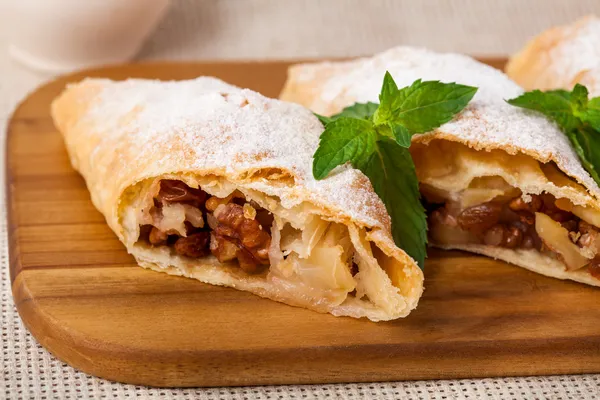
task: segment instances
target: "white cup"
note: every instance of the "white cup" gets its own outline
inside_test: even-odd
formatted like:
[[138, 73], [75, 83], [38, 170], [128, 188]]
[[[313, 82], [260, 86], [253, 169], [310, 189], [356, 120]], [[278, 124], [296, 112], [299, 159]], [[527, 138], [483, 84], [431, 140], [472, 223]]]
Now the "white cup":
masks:
[[140, 49], [146, 39], [167, 11], [170, 0], [4, 0], [4, 7], [2, 21], [8, 34], [9, 52], [18, 61], [33, 69], [55, 73], [62, 73], [90, 66], [124, 62], [132, 59]]

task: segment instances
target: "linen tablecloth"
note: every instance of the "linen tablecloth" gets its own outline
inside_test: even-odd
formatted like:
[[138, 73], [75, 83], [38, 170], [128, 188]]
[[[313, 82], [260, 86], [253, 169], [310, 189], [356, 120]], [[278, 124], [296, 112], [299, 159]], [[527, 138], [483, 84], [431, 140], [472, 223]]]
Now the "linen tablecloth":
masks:
[[[552, 25], [568, 22], [582, 15], [594, 12], [600, 15], [600, 0], [422, 0], [378, 1], [356, 0], [218, 0], [174, 0], [168, 15], [141, 51], [139, 58], [145, 60], [243, 59], [341, 57], [368, 54], [400, 44], [422, 45], [438, 50], [455, 51], [479, 55], [504, 55], [515, 51], [532, 35]], [[287, 399], [334, 398], [479, 399], [600, 399], [600, 375], [505, 378], [352, 384], [201, 389], [155, 389], [114, 383], [86, 375], [57, 360], [41, 347], [23, 326], [12, 300], [8, 267], [4, 174], [0, 174], [0, 277], [1, 309], [0, 317], [1, 359], [0, 398], [51, 399], [123, 398], [212, 399]], [[7, 40], [4, 34], [0, 39], [0, 117], [5, 125], [16, 104], [30, 91], [52, 77], [30, 71], [9, 60], [6, 50]], [[5, 165], [4, 146], [0, 146], [0, 164]]]

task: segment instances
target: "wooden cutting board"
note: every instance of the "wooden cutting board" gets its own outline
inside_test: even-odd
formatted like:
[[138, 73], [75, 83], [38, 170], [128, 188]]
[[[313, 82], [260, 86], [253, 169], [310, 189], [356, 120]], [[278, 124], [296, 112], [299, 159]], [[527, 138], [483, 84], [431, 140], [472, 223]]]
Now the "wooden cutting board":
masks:
[[[587, 373], [600, 372], [600, 290], [575, 283], [550, 279], [501, 262], [460, 252], [430, 251], [425, 270], [425, 293], [416, 311], [405, 319], [383, 323], [334, 317], [284, 305], [231, 289], [212, 286], [139, 268], [105, 223], [102, 215], [94, 209], [82, 178], [71, 168], [61, 139], [49, 115], [49, 102], [70, 82], [89, 76], [123, 79], [129, 77], [180, 79], [211, 75], [276, 97], [285, 79], [287, 63], [271, 62], [267, 63], [232, 63], [138, 64], [92, 70], [58, 79], [38, 89], [18, 107], [9, 123], [7, 145], [7, 179], [12, 290], [20, 316], [37, 340], [57, 357], [84, 372], [112, 380], [156, 386], [206, 386], [315, 383]], [[495, 66], [503, 66], [503, 60], [489, 60]]]

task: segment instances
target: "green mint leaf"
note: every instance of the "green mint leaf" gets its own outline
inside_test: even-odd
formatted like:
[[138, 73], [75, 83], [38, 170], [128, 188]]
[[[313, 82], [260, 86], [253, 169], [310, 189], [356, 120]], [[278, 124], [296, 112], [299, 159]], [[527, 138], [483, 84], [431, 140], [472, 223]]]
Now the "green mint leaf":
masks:
[[466, 106], [476, 93], [477, 88], [453, 83], [444, 83], [437, 81], [425, 81], [417, 80], [410, 86], [399, 90], [392, 95], [383, 96], [380, 106], [373, 118], [376, 124], [385, 123], [392, 123], [396, 125], [403, 125], [411, 134], [426, 133], [449, 121]]
[[600, 97], [596, 97], [588, 101], [588, 108], [600, 110]]
[[318, 114], [317, 113], [313, 113], [325, 127], [328, 123], [329, 123], [333, 121], [333, 119], [329, 117]]
[[379, 105], [377, 103], [370, 102], [366, 103], [355, 103], [355, 104], [345, 108], [338, 114], [331, 117], [334, 120], [341, 117], [350, 117], [360, 119], [370, 119], [373, 115]]
[[582, 121], [588, 123], [596, 132], [596, 134], [600, 134], [600, 96], [592, 99], [587, 103], [587, 107], [585, 111], [579, 115]]
[[394, 139], [399, 145], [406, 148], [410, 147], [412, 135], [404, 126], [397, 124], [388, 123], [388, 124], [379, 125], [375, 125], [375, 129], [378, 137], [380, 139], [385, 137]]
[[581, 127], [567, 135], [569, 138], [584, 167], [590, 174], [594, 180], [598, 183], [600, 182], [600, 169], [597, 167], [600, 167], [600, 134], [589, 127]]
[[342, 117], [347, 117], [361, 119], [370, 119], [379, 105], [376, 103], [368, 102], [366, 103], [356, 103], [348, 107], [344, 108], [341, 112], [330, 117], [325, 116], [315, 113], [313, 113], [320, 121], [324, 126]]
[[561, 89], [558, 89], [554, 90], [550, 90], [543, 93], [546, 93], [560, 96], [562, 97], [569, 101], [571, 100], [571, 92]]
[[570, 100], [575, 111], [579, 111], [584, 109], [587, 105], [588, 101], [588, 91], [586, 87], [580, 84], [576, 84], [571, 94]]
[[[380, 106], [382, 105], [391, 103], [398, 92], [398, 88], [393, 78], [390, 73], [386, 71], [383, 82], [381, 91], [379, 97], [380, 102]], [[420, 82], [420, 80], [417, 81]]]
[[[377, 125], [384, 125], [392, 120], [392, 114], [393, 110], [391, 106], [399, 90], [390, 73], [386, 71], [379, 98], [380, 102], [379, 106], [373, 116], [373, 122]], [[419, 80], [414, 83], [421, 82]]]
[[374, 149], [377, 135], [371, 121], [345, 117], [341, 117], [327, 124], [324, 131], [321, 135], [319, 145], [313, 157], [313, 174], [316, 179], [323, 179], [332, 170], [337, 166], [349, 161], [353, 161], [357, 162], [370, 156]]
[[527, 92], [516, 98], [506, 101], [511, 105], [540, 112], [557, 122], [560, 127], [566, 132], [576, 129], [579, 124], [578, 120], [573, 114], [572, 104], [570, 100], [572, 95], [567, 96], [561, 91], [542, 92], [538, 90]]
[[579, 158], [582, 165], [590, 174], [596, 183], [600, 184], [600, 98], [588, 99], [588, 89], [584, 86], [577, 83], [571, 92], [563, 90], [555, 90], [543, 92], [536, 90], [526, 93], [514, 99], [508, 100], [510, 104], [520, 107], [540, 112], [557, 122], [570, 141]]
[[405, 148], [409, 148], [411, 141], [412, 135], [405, 126], [398, 124], [389, 124], [390, 127], [393, 133], [394, 138], [399, 145]]
[[420, 196], [418, 183], [414, 164], [408, 149], [401, 147], [391, 139], [383, 138], [377, 142], [376, 149], [367, 160], [357, 167], [369, 178], [374, 189], [385, 205], [392, 221], [392, 233], [395, 243], [414, 259], [422, 269], [426, 255], [427, 227], [425, 211], [419, 200]]
[[357, 104], [346, 108], [340, 113], [329, 118], [316, 115], [326, 125], [313, 160], [313, 174], [316, 179], [322, 179], [337, 166], [349, 161], [369, 178], [375, 191], [383, 202], [392, 220], [392, 233], [395, 243], [417, 261], [422, 269], [426, 255], [427, 229], [425, 211], [420, 202], [419, 187], [413, 162], [408, 150], [413, 135], [430, 131], [449, 121], [469, 103], [478, 88], [451, 83], [418, 80], [408, 87], [399, 89], [390, 74], [386, 72], [379, 98], [380, 104], [371, 103]]

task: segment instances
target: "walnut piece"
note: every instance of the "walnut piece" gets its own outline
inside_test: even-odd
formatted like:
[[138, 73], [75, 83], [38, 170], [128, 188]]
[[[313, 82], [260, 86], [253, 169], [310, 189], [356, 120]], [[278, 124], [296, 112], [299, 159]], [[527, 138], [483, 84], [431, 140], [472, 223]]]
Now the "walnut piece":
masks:
[[180, 255], [196, 258], [206, 256], [209, 252], [208, 246], [209, 244], [209, 232], [202, 231], [192, 234], [186, 237], [182, 237], [178, 238], [174, 245], [175, 251]]
[[210, 250], [213, 255], [217, 258], [219, 262], [223, 263], [229, 261], [234, 260], [237, 256], [238, 247], [234, 243], [230, 241], [225, 239], [224, 237], [215, 235], [213, 231], [210, 240]]
[[217, 225], [214, 231], [214, 240], [215, 244], [211, 244], [211, 250], [217, 258], [223, 257], [225, 242], [230, 242], [236, 245], [238, 249], [236, 253], [241, 268], [247, 272], [257, 272], [259, 265], [269, 265], [268, 250], [271, 240], [270, 235], [264, 230], [258, 221], [251, 219], [245, 217], [243, 207], [234, 203], [228, 204], [220, 204], [215, 210], [214, 215], [216, 219]]
[[[148, 229], [146, 234], [151, 245], [171, 245], [177, 254], [188, 257], [199, 258], [211, 253], [222, 263], [237, 259], [241, 268], [245, 271], [251, 273], [259, 272], [262, 266], [269, 264], [269, 249], [271, 238], [267, 230], [272, 222], [272, 215], [257, 205], [246, 202], [245, 196], [237, 190], [224, 198], [210, 196], [201, 189], [195, 189], [178, 180], [161, 180], [159, 193], [154, 197], [154, 205], [150, 211], [154, 222], [163, 220], [163, 211], [170, 207], [175, 207], [174, 203], [179, 207], [184, 207], [185, 215], [185, 226], [188, 237], [173, 237], [181, 234], [176, 231], [158, 229], [156, 225]], [[205, 227], [204, 214], [211, 231], [199, 230]]]

